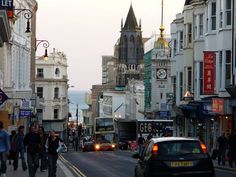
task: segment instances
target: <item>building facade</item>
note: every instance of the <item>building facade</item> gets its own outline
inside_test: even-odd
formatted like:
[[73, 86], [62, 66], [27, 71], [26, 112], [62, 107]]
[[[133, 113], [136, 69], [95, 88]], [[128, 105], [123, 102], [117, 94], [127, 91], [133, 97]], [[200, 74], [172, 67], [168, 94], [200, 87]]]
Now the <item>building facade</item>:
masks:
[[37, 101], [36, 112], [37, 120], [40, 124], [44, 126], [46, 133], [52, 129], [59, 133], [61, 137], [65, 138], [66, 134], [66, 130], [68, 118], [68, 89], [67, 60], [66, 55], [62, 52], [57, 51], [54, 49], [53, 53], [49, 54], [48, 60], [44, 60], [44, 58], [40, 57], [36, 59], [36, 73], [35, 88], [37, 96]]

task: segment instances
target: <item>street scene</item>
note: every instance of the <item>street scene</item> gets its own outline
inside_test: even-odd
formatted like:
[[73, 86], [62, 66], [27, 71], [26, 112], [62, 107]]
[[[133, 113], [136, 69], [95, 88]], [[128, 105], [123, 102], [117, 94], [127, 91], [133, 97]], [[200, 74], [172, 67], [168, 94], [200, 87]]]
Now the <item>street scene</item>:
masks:
[[145, 1], [133, 0], [79, 0], [75, 1], [43, 0], [0, 0], [0, 177], [123, 177], [229, 177], [236, 176], [236, 5], [235, 0], [149, 0]]

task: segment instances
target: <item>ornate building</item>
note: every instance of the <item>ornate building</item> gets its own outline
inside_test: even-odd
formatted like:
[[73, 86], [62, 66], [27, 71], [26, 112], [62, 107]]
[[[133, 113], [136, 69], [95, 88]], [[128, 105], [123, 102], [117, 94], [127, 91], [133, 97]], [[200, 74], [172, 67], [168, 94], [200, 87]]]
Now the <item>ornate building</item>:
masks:
[[121, 23], [121, 34], [118, 46], [118, 50], [117, 71], [117, 76], [116, 83], [117, 87], [125, 87], [128, 82], [129, 79], [143, 80], [144, 67], [143, 64], [143, 43], [141, 27], [141, 20], [138, 26], [138, 24], [133, 10], [133, 8], [131, 4], [126, 20], [124, 27], [123, 24], [123, 20]]

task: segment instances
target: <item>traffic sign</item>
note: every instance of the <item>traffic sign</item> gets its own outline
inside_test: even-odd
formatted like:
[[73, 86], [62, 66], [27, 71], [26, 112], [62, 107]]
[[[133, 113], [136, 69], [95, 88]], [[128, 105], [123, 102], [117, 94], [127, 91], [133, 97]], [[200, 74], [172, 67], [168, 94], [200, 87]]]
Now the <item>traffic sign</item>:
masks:
[[0, 105], [2, 105], [8, 98], [8, 97], [0, 88]]

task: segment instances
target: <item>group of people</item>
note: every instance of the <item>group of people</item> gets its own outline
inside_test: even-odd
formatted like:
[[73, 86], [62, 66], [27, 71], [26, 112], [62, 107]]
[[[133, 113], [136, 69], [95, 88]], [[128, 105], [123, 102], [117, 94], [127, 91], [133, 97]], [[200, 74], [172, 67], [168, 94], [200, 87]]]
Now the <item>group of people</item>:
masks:
[[149, 134], [146, 139], [146, 141], [140, 132], [140, 135], [138, 139], [138, 152], [140, 157], [141, 157], [143, 150], [145, 146], [145, 143], [149, 141], [152, 137], [152, 134]]
[[236, 167], [236, 130], [226, 137], [225, 133], [221, 133], [223, 134], [217, 139], [218, 147], [218, 165], [225, 165], [226, 157], [228, 157], [229, 166], [233, 168], [234, 167]]
[[[58, 154], [62, 145], [63, 141], [57, 136], [55, 131], [51, 129], [49, 136], [45, 133], [43, 127], [36, 128], [34, 124], [30, 125], [29, 129], [29, 133], [25, 134], [24, 126], [18, 126], [18, 132], [14, 131], [11, 132], [11, 135], [4, 129], [3, 122], [0, 121], [0, 160], [1, 164], [0, 169], [0, 177], [6, 177], [7, 164], [7, 159], [9, 159], [9, 164], [11, 164], [11, 160], [13, 160], [13, 169], [16, 171], [18, 167], [19, 156], [22, 162], [22, 167], [23, 171], [28, 170], [29, 177], [35, 177], [36, 172], [40, 166], [41, 173], [48, 169], [48, 177], [56, 177], [56, 173]], [[27, 165], [25, 158], [25, 151], [27, 154]]]

